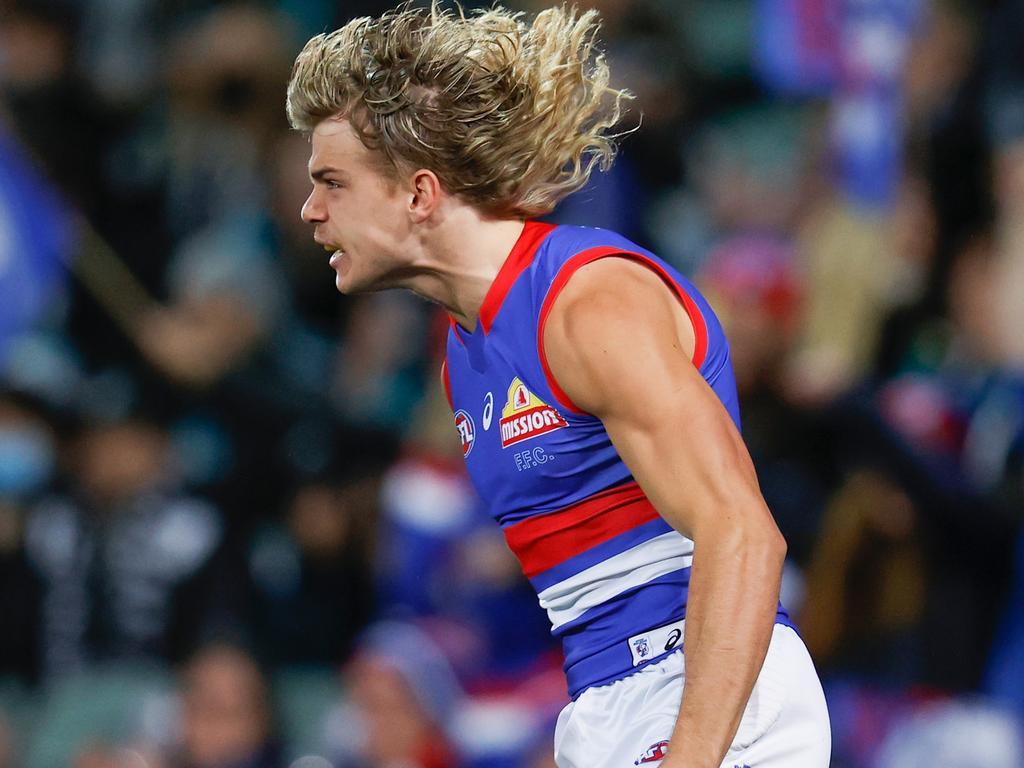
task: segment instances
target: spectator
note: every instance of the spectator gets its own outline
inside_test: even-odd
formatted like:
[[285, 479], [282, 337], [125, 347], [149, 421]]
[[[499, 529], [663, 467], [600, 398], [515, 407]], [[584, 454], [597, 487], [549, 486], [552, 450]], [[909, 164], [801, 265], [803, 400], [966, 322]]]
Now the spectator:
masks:
[[921, 680], [921, 623], [925, 581], [924, 558], [917, 534], [919, 514], [906, 494], [890, 480], [876, 472], [866, 471], [851, 475], [841, 490], [833, 497], [822, 523], [820, 541], [808, 566], [806, 602], [798, 623], [815, 661], [833, 674], [846, 674], [907, 684]]
[[323, 664], [337, 665], [348, 658], [354, 639], [370, 621], [375, 601], [367, 536], [375, 520], [373, 493], [377, 485], [373, 477], [342, 482], [326, 480], [307, 480], [298, 486], [289, 503], [284, 527], [271, 526], [258, 533], [249, 551], [248, 569], [253, 582], [253, 634], [258, 639], [263, 658], [274, 665]]
[[100, 660], [157, 660], [181, 657], [196, 640], [214, 596], [203, 579], [209, 578], [224, 537], [223, 523], [217, 510], [205, 501], [188, 495], [177, 483], [167, 433], [156, 424], [141, 417], [84, 426], [75, 439], [70, 459], [71, 474], [69, 491], [48, 496], [35, 505], [27, 518], [25, 544], [28, 559], [42, 586], [42, 606], [39, 627], [43, 673], [47, 678], [64, 675]]
[[190, 659], [183, 672], [181, 686], [181, 725], [179, 746], [168, 762], [168, 768], [276, 768], [281, 765], [281, 758], [275, 741], [267, 683], [252, 656], [241, 648], [229, 645], [213, 644], [202, 648]]
[[41, 585], [31, 566], [24, 544], [25, 517], [31, 505], [36, 502], [54, 479], [59, 458], [59, 446], [56, 431], [41, 403], [25, 395], [0, 390], [0, 604], [3, 615], [21, 631], [5, 633], [0, 643], [0, 671], [28, 680], [35, 680], [39, 672]]
[[385, 622], [372, 626], [363, 637], [357, 652], [345, 675], [351, 698], [348, 707], [342, 710], [337, 725], [339, 765], [346, 768], [451, 768], [458, 763], [446, 732], [460, 704], [462, 694], [448, 661], [427, 634], [412, 624]]
[[13, 128], [22, 138], [42, 165], [81, 208], [95, 213], [98, 201], [94, 184], [100, 173], [100, 164], [109, 140], [112, 119], [75, 68], [73, 42], [80, 21], [75, 4], [59, 2], [5, 2], [0, 10], [4, 17], [0, 30], [0, 48], [5, 54], [0, 71], [0, 96]]

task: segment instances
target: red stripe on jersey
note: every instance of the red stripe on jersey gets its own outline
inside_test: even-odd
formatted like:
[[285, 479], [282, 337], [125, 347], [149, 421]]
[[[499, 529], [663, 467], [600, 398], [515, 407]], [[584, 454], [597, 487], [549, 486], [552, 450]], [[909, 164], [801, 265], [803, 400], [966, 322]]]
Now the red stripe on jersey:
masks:
[[446, 357], [442, 362], [442, 379], [447, 400], [452, 411], [455, 412], [451, 391], [451, 386], [449, 372]]
[[457, 323], [454, 318], [449, 315], [449, 325], [452, 332], [461, 345], [465, 346], [465, 342], [462, 337]]
[[583, 415], [587, 412], [579, 408], [558, 384], [549, 367], [543, 340], [546, 323], [555, 300], [568, 281], [578, 269], [601, 258], [614, 257], [624, 258], [638, 262], [652, 270], [670, 287], [680, 300], [693, 326], [695, 337], [695, 347], [692, 359], [693, 365], [699, 369], [706, 358], [708, 343], [707, 327], [699, 307], [689, 295], [660, 264], [642, 254], [626, 251], [610, 246], [600, 246], [583, 251], [566, 261], [558, 271], [545, 297], [539, 316], [537, 341], [540, 361], [550, 389], [563, 406], [575, 413]]
[[658, 517], [658, 513], [634, 481], [599, 493], [565, 509], [528, 518], [503, 529], [507, 544], [520, 561], [527, 578], [531, 578], [593, 547]]
[[488, 291], [479, 310], [479, 322], [484, 333], [487, 334], [507, 294], [519, 276], [532, 262], [538, 248], [549, 233], [556, 228], [556, 225], [533, 221], [526, 221], [523, 230]]

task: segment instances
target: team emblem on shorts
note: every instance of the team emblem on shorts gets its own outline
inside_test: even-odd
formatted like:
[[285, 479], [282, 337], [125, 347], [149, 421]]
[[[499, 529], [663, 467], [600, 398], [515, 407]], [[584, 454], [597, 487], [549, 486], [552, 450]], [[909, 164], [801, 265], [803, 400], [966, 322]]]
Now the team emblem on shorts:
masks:
[[569, 426], [564, 418], [553, 408], [531, 393], [518, 377], [512, 380], [508, 390], [507, 402], [503, 409], [500, 425], [502, 448]]
[[665, 740], [654, 744], [644, 751], [634, 763], [634, 765], [657, 762], [665, 758], [668, 751], [669, 741]]
[[633, 639], [633, 646], [637, 657], [644, 659], [650, 655], [650, 648], [648, 639], [645, 635], [644, 637]]
[[468, 456], [472, 450], [475, 440], [475, 425], [470, 415], [464, 410], [459, 409], [454, 415], [455, 425], [458, 432], [462, 447], [464, 458]]

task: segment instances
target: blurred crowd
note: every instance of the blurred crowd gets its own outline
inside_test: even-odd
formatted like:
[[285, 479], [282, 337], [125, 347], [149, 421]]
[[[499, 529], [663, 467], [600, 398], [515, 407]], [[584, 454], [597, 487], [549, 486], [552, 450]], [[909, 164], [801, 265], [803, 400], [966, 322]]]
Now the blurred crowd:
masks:
[[[551, 767], [551, 732], [567, 693], [546, 619], [499, 532], [469, 488], [438, 372], [447, 318], [409, 294], [340, 297], [325, 255], [297, 215], [309, 188], [307, 140], [288, 130], [282, 105], [291, 61], [307, 37], [391, 5], [377, 0], [286, 0], [228, 3], [205, 0], [0, 0], [0, 616], [0, 767], [313, 768]], [[767, 500], [790, 545], [782, 595], [826, 681], [837, 768], [1024, 766], [1024, 144], [1024, 0], [588, 0], [604, 17], [603, 36], [615, 79], [635, 94], [618, 163], [555, 210], [551, 220], [617, 229], [667, 258], [699, 284], [726, 325], [739, 384], [745, 435]], [[534, 12], [544, 0], [507, 3]]]

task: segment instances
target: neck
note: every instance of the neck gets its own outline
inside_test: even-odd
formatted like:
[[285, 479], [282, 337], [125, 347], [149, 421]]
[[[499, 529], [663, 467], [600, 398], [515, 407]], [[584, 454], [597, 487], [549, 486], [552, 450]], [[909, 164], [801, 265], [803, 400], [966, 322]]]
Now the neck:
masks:
[[482, 303], [506, 259], [522, 232], [524, 224], [522, 219], [488, 219], [474, 208], [458, 204], [426, 228], [422, 240], [422, 257], [418, 259], [406, 284], [409, 289], [426, 299], [444, 306], [452, 317], [464, 328], [472, 332], [476, 328]]

